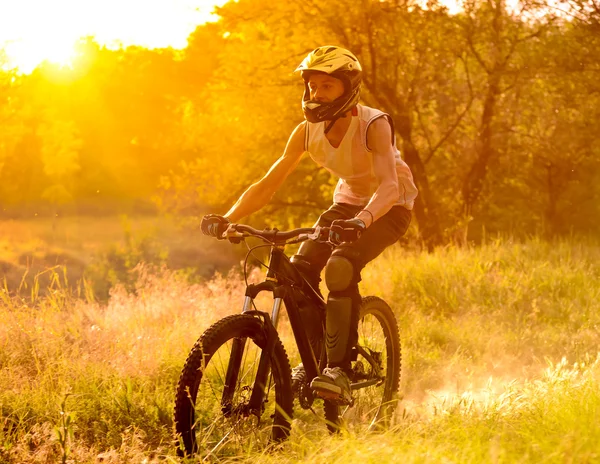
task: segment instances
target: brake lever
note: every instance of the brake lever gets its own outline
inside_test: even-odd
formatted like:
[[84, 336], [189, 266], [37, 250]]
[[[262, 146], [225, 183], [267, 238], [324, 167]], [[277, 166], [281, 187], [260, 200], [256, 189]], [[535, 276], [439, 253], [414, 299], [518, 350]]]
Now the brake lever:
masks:
[[316, 241], [320, 236], [321, 232], [321, 227], [319, 226], [317, 226], [312, 234], [307, 234], [307, 238], [310, 240]]
[[244, 240], [245, 236], [244, 234], [239, 232], [235, 229], [234, 224], [230, 224], [224, 233], [222, 237], [229, 240], [231, 243], [238, 244], [240, 243]]
[[325, 243], [330, 244], [332, 243], [329, 241], [329, 233], [325, 233], [323, 230], [322, 226], [317, 226], [312, 234], [307, 234], [307, 238], [314, 241], [321, 243]]

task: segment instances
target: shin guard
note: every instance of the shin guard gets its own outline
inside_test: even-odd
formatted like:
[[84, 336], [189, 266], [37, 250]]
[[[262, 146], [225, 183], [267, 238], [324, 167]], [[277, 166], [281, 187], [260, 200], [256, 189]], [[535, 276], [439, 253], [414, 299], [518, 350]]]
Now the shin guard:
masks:
[[326, 325], [326, 348], [329, 367], [341, 367], [349, 370], [351, 361], [352, 349], [357, 343], [357, 333], [359, 306], [357, 299], [348, 295], [340, 296], [330, 294], [327, 302]]

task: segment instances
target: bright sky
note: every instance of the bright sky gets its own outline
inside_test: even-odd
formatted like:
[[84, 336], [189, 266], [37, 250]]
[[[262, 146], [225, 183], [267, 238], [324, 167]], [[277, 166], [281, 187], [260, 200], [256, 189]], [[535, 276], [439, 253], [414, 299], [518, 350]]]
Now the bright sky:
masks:
[[228, 0], [0, 0], [0, 48], [4, 49], [9, 61], [9, 67], [18, 67], [21, 72], [28, 73], [45, 59], [59, 64], [68, 65], [74, 53], [74, 45], [80, 37], [93, 36], [99, 44], [111, 47], [139, 45], [149, 48], [173, 47], [184, 48], [187, 44], [186, 39], [198, 24], [217, 19], [215, 15], [211, 15], [214, 6], [224, 4]]

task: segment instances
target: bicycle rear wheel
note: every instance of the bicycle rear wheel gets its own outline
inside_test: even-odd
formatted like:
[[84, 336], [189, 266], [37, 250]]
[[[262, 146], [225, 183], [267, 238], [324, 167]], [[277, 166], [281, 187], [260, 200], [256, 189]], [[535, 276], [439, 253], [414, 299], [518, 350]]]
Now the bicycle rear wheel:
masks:
[[233, 315], [218, 321], [199, 338], [188, 356], [177, 386], [174, 415], [175, 431], [180, 446], [179, 455], [197, 454], [219, 456], [235, 455], [276, 442], [284, 440], [288, 437], [292, 410], [291, 373], [288, 358], [278, 337], [268, 357], [271, 368], [266, 382], [264, 401], [257, 411], [250, 408], [250, 399], [255, 386], [257, 368], [267, 340], [264, 324], [259, 318], [249, 315]]
[[359, 319], [358, 334], [357, 359], [352, 365], [353, 374], [352, 385], [354, 402], [352, 406], [338, 406], [329, 402], [325, 402], [325, 417], [330, 431], [335, 431], [341, 426], [358, 430], [362, 428], [375, 429], [388, 427], [397, 403], [401, 366], [401, 350], [398, 326], [393, 312], [387, 303], [378, 297], [363, 297]]

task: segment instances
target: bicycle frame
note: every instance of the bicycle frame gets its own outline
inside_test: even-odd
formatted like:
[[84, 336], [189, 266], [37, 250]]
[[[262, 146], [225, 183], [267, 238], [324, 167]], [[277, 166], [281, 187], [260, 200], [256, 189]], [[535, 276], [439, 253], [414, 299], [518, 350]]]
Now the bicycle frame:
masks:
[[[271, 249], [268, 270], [265, 281], [258, 284], [250, 284], [246, 289], [242, 313], [248, 314], [256, 313], [264, 319], [267, 337], [266, 345], [262, 351], [251, 396], [248, 405], [250, 414], [256, 412], [259, 418], [262, 410], [270, 367], [268, 353], [271, 352], [277, 336], [277, 328], [282, 301], [285, 304], [290, 324], [305, 371], [309, 379], [316, 377], [321, 371], [325, 363], [324, 352], [319, 354], [318, 361], [311, 346], [305, 329], [302, 322], [300, 310], [294, 293], [298, 290], [316, 307], [325, 311], [325, 302], [305, 279], [285, 254], [282, 247], [273, 245]], [[222, 401], [223, 412], [227, 413], [236, 384], [246, 340], [241, 338], [234, 340], [226, 375]], [[264, 291], [272, 292], [274, 300], [271, 315], [258, 311], [253, 310], [253, 302], [257, 295]]]

